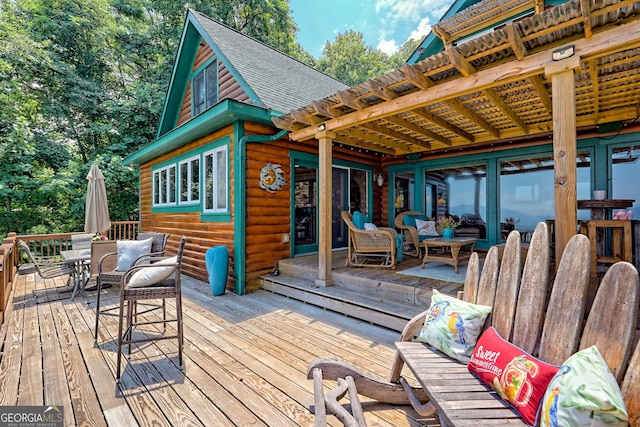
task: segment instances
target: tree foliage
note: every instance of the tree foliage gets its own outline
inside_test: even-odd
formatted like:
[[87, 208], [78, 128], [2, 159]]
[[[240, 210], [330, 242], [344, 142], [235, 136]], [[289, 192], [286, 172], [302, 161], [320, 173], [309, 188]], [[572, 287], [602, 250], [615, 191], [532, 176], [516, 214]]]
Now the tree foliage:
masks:
[[83, 229], [86, 176], [92, 163], [97, 162], [105, 174], [112, 221], [138, 219], [138, 171], [122, 165], [122, 159], [154, 139], [188, 6], [349, 84], [356, 84], [398, 67], [416, 47], [409, 44], [402, 60], [396, 55], [390, 57], [365, 45], [362, 34], [352, 31], [339, 35], [333, 43], [327, 43], [323, 56], [316, 61], [295, 39], [297, 29], [287, 0], [196, 0], [189, 2], [162, 0], [0, 0], [0, 177], [0, 237], [11, 231], [19, 233], [79, 231]]

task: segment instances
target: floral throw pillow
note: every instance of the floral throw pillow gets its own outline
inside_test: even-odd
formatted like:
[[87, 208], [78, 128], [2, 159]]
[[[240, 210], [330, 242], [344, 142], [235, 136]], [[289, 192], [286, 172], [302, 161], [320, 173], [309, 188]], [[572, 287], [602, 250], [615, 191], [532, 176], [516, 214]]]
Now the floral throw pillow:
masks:
[[468, 362], [486, 319], [492, 307], [469, 303], [440, 293], [436, 290], [433, 290], [430, 308], [426, 316], [424, 325], [417, 339], [433, 346], [445, 354], [464, 363]]
[[561, 367], [559, 371], [549, 384], [543, 399], [540, 417], [540, 427], [581, 426], [595, 427], [610, 426], [627, 426], [627, 413], [623, 397], [616, 380], [597, 347], [593, 346], [572, 355]]
[[492, 326], [483, 333], [478, 341], [473, 354], [468, 364], [468, 369], [473, 373], [483, 382], [494, 389], [502, 398], [513, 406], [527, 424], [535, 425], [538, 408], [549, 383], [558, 371], [558, 367], [542, 361], [530, 355], [502, 338]]
[[437, 230], [435, 221], [424, 221], [419, 219], [415, 219], [418, 235], [427, 236], [438, 236], [440, 235]]

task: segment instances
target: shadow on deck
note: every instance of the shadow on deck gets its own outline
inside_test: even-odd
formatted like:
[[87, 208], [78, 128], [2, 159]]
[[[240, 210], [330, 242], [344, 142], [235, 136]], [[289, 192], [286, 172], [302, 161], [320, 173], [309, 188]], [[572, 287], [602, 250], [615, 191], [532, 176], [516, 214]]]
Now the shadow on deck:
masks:
[[372, 267], [345, 267], [346, 251], [337, 251], [332, 254], [332, 274], [335, 285], [328, 287], [320, 287], [315, 284], [315, 280], [318, 276], [318, 254], [298, 257], [279, 261], [280, 276], [270, 275], [261, 277], [261, 287], [266, 290], [356, 318], [400, 332], [408, 320], [429, 307], [433, 289], [454, 296], [463, 288], [463, 284], [428, 278], [398, 274], [398, 271], [421, 265], [419, 259], [407, 255], [395, 270]]

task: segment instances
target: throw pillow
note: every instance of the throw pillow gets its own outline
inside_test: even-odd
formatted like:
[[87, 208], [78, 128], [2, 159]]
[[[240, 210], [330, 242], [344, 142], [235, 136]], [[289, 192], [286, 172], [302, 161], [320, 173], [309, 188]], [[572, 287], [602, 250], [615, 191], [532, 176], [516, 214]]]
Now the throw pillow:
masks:
[[355, 211], [352, 216], [352, 221], [353, 223], [358, 229], [363, 230], [365, 229], [364, 226], [367, 221], [368, 223], [368, 217], [360, 212], [361, 211]]
[[142, 255], [150, 252], [153, 238], [142, 240], [118, 240], [116, 245], [117, 251], [117, 265], [116, 270], [121, 272], [128, 270], [137, 258]]
[[418, 235], [427, 236], [440, 236], [436, 228], [436, 221], [424, 221], [419, 219], [415, 219]]
[[[149, 286], [156, 284], [169, 277], [176, 271], [177, 256], [172, 257], [161, 260], [155, 263], [150, 266], [141, 268], [133, 273], [126, 286], [128, 288], [135, 288]], [[166, 268], [162, 266], [167, 265]]]
[[535, 425], [538, 408], [549, 383], [558, 370], [557, 366], [546, 363], [530, 355], [502, 338], [492, 326], [483, 333], [478, 341], [474, 352], [468, 364], [468, 369], [473, 373], [483, 382], [496, 390], [499, 395], [513, 406], [527, 424]]
[[364, 225], [364, 229], [369, 231], [378, 230], [378, 228], [375, 224], [371, 223], [365, 223]]
[[491, 307], [469, 303], [440, 293], [436, 290], [433, 290], [430, 308], [426, 316], [424, 325], [417, 339], [433, 346], [447, 355], [464, 363], [468, 362], [487, 317], [491, 311]]
[[419, 215], [405, 215], [403, 218], [403, 224], [407, 226], [417, 227], [416, 226], [416, 219], [420, 219], [421, 220], [426, 221], [429, 219], [423, 214]]
[[577, 426], [628, 426], [627, 412], [623, 398], [616, 380], [597, 347], [593, 346], [572, 355], [561, 367], [559, 371], [549, 384], [543, 399], [540, 417], [540, 427]]

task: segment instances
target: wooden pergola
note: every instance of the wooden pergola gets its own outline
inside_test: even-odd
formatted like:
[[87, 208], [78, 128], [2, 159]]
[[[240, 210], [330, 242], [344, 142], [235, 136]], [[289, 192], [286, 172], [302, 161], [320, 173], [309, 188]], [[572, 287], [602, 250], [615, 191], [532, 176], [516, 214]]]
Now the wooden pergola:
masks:
[[[423, 156], [451, 149], [461, 152], [524, 140], [543, 141], [552, 135], [554, 159], [556, 261], [577, 228], [576, 149], [578, 137], [592, 132], [600, 125], [615, 122], [626, 126], [625, 132], [632, 132], [639, 114], [640, 84], [640, 3], [632, 1], [613, 1], [575, 0], [544, 10], [538, 1], [484, 1], [437, 25], [434, 30], [443, 41], [444, 50], [417, 63], [411, 64], [273, 119], [277, 127], [291, 131], [290, 139], [296, 141], [315, 139], [319, 142], [319, 284], [331, 285], [331, 171], [333, 142], [378, 152], [390, 159], [416, 153]], [[499, 26], [489, 33], [466, 41], [461, 39], [493, 22], [528, 8], [538, 13]]]

